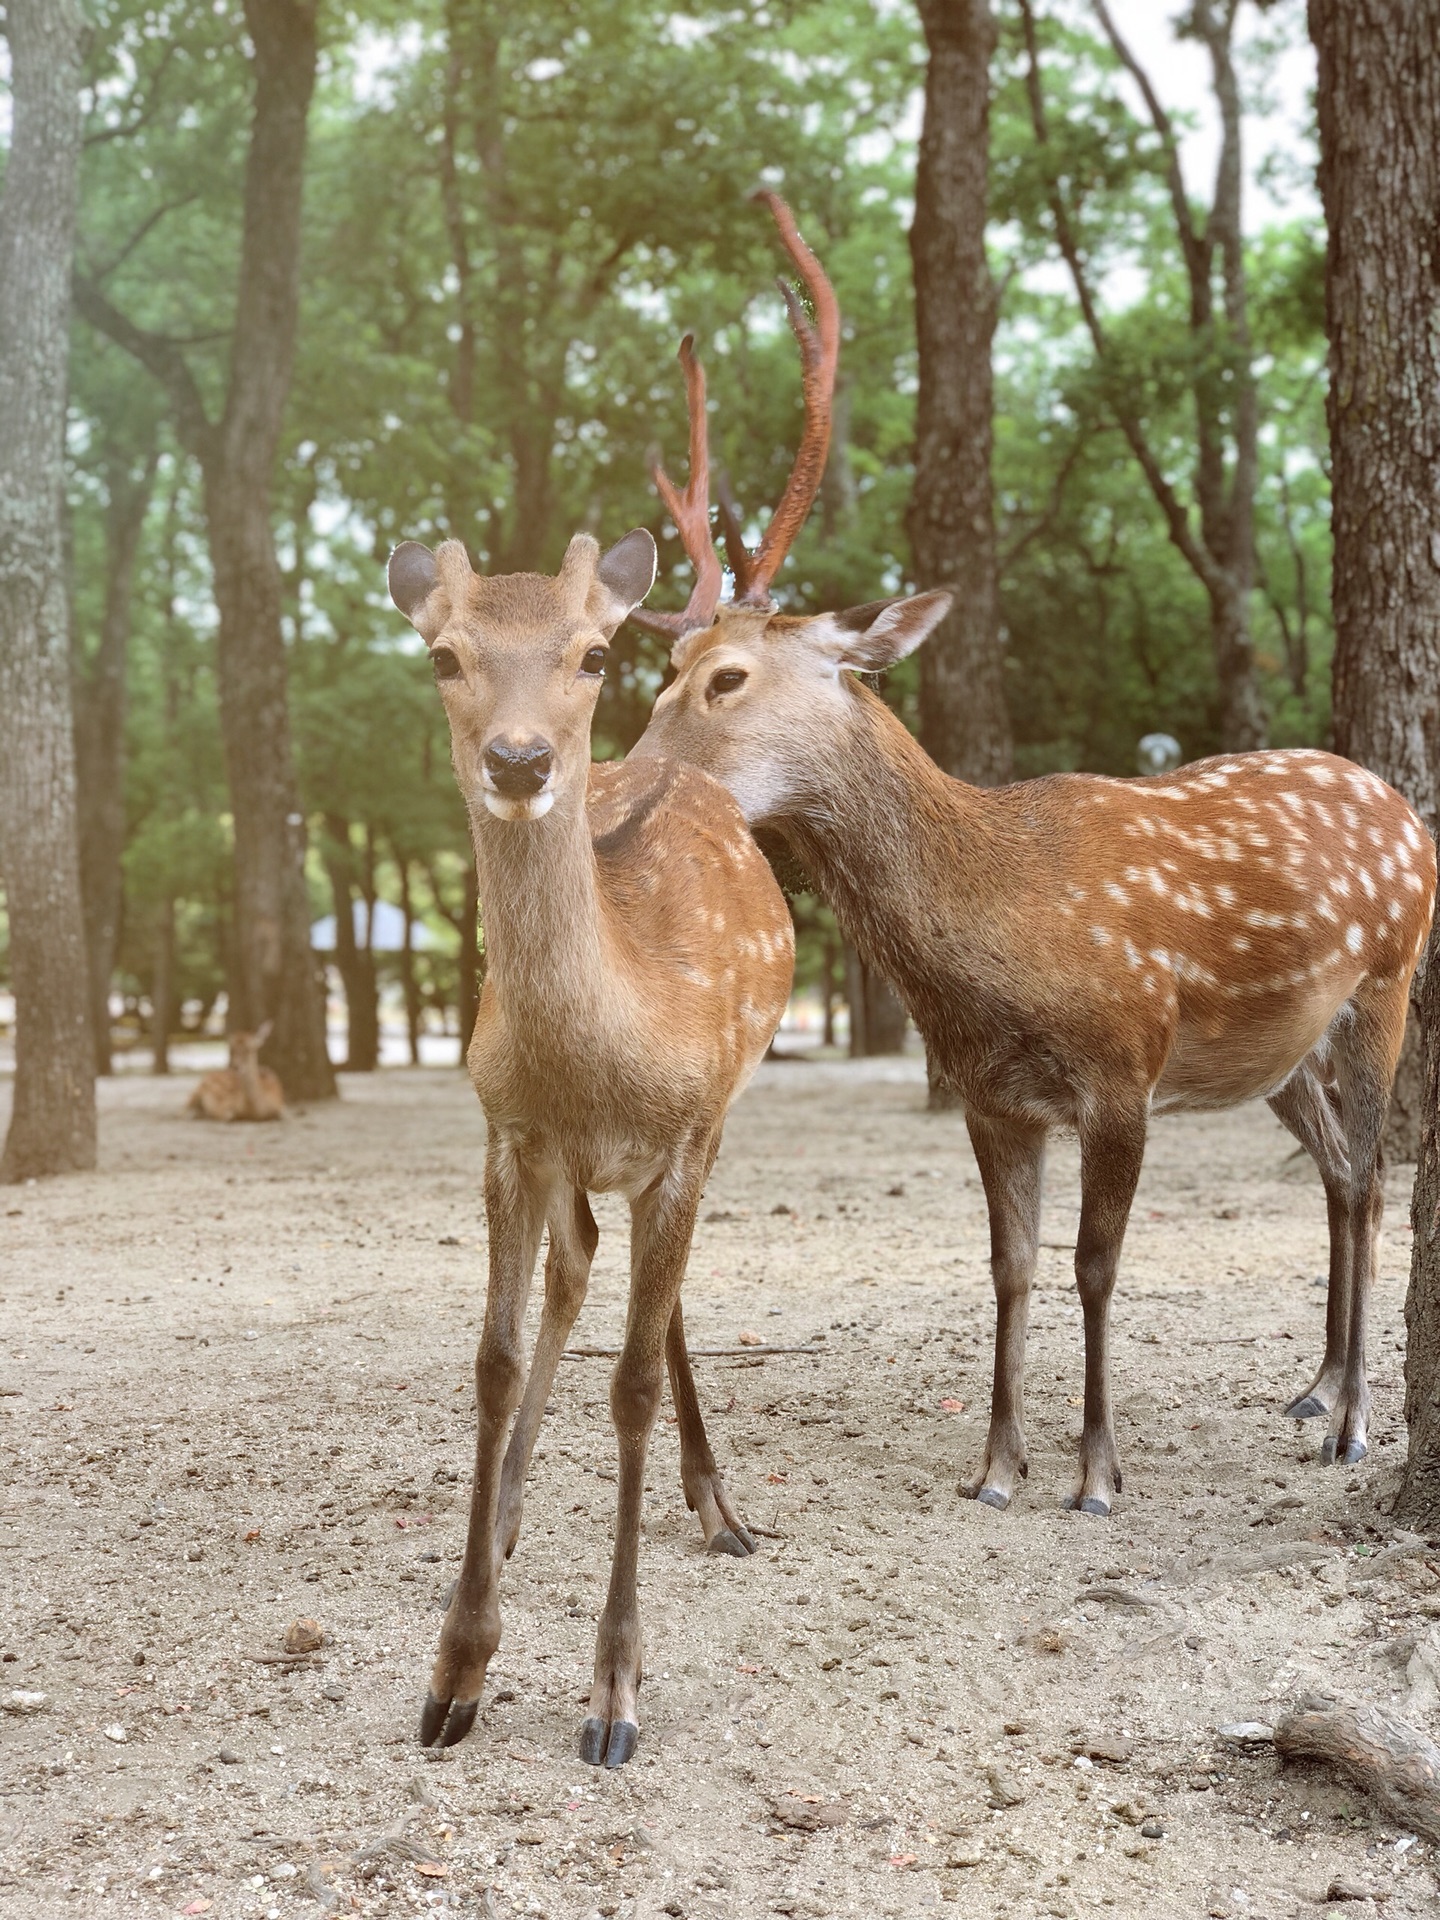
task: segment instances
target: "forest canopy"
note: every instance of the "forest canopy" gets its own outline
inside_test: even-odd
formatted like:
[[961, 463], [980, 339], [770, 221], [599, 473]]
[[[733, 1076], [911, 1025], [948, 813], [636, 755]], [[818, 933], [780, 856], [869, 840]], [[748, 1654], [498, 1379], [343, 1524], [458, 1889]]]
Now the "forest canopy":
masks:
[[[799, 368], [774, 281], [781, 260], [754, 189], [782, 190], [835, 284], [845, 322], [834, 441], [821, 499], [776, 588], [790, 610], [856, 603], [915, 584], [906, 526], [915, 462], [915, 306], [909, 243], [926, 44], [911, 6], [823, 0], [673, 10], [637, 0], [433, 0], [418, 6], [322, 4], [305, 134], [299, 323], [272, 487], [288, 699], [312, 918], [335, 914], [356, 1054], [356, 1006], [373, 1001], [376, 958], [363, 945], [378, 900], [434, 933], [404, 964], [411, 1010], [456, 1006], [475, 907], [465, 821], [449, 770], [445, 725], [415, 640], [384, 594], [384, 559], [396, 540], [460, 537], [488, 570], [553, 568], [577, 527], [608, 539], [645, 524], [661, 542], [655, 606], [682, 604], [688, 563], [648, 478], [654, 448], [677, 470], [686, 432], [677, 338], [692, 328], [710, 376], [712, 455], [754, 533], [782, 489], [799, 430]], [[1222, 744], [1222, 706], [1203, 586], [1175, 542], [1117, 416], [1116, 392], [1130, 395], [1159, 466], [1188, 500], [1202, 387], [1225, 447], [1248, 386], [1257, 412], [1251, 631], [1268, 735], [1277, 745], [1325, 741], [1331, 652], [1321, 230], [1253, 193], [1254, 156], [1246, 156], [1248, 340], [1218, 322], [1198, 346], [1166, 145], [1090, 7], [1028, 8], [1001, 4], [992, 68], [990, 253], [997, 293], [994, 484], [1005, 688], [1019, 776], [1067, 768], [1132, 773], [1141, 735], [1168, 732], [1190, 759]], [[88, 747], [123, 710], [123, 822], [114, 983], [135, 1007], [211, 1007], [236, 969], [232, 820], [220, 726], [214, 555], [206, 528], [205, 432], [222, 431], [234, 382], [248, 146], [265, 66], [240, 5], [97, 0], [88, 37], [66, 492], [83, 838]], [[598, 711], [597, 750], [620, 754], [636, 739], [666, 668], [662, 645], [626, 628]], [[1304, 38], [1294, 4], [1244, 9], [1240, 80], [1250, 110], [1263, 110], [1277, 50]], [[1057, 192], [1078, 236], [1106, 321], [1102, 363], [1057, 245]], [[915, 662], [891, 673], [885, 695], [912, 727], [918, 724]], [[813, 912], [800, 975], [834, 963], [828, 918]], [[1184, 186], [1202, 212], [1214, 183], [1193, 169]], [[1037, 80], [1048, 141], [1037, 140]]]

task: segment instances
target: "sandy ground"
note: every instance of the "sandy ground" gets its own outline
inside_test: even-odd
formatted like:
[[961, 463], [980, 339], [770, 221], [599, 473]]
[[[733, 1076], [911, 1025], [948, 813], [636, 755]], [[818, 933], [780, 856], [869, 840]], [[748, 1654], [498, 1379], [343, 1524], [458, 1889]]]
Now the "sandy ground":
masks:
[[[959, 1117], [926, 1115], [920, 1065], [771, 1065], [735, 1111], [707, 1198], [685, 1300], [694, 1345], [734, 1345], [743, 1331], [815, 1352], [696, 1362], [714, 1441], [743, 1511], [769, 1533], [751, 1562], [707, 1558], [679, 1491], [674, 1426], [657, 1429], [641, 1580], [649, 1666], [637, 1760], [608, 1776], [573, 1759], [608, 1560], [614, 1488], [604, 1360], [563, 1365], [505, 1589], [505, 1637], [472, 1738], [438, 1760], [418, 1751], [413, 1733], [461, 1530], [472, 1431], [470, 1358], [482, 1308], [481, 1114], [459, 1073], [404, 1070], [346, 1084], [342, 1103], [243, 1132], [184, 1120], [185, 1083], [125, 1079], [104, 1088], [101, 1174], [0, 1193], [0, 1418], [6, 1487], [0, 1545], [0, 1916], [459, 1912], [508, 1916], [1001, 1915], [1433, 1915], [1437, 1861], [1328, 1776], [1224, 1745], [1221, 1723], [1268, 1720], [1311, 1688], [1391, 1702], [1436, 1733], [1440, 1553], [1409, 1552], [1385, 1515], [1401, 1455], [1401, 1343], [1408, 1170], [1397, 1170], [1373, 1331], [1374, 1449], [1360, 1470], [1320, 1468], [1317, 1435], [1278, 1414], [1318, 1359], [1325, 1243], [1319, 1182], [1264, 1110], [1157, 1125], [1117, 1294], [1115, 1368], [1125, 1493], [1108, 1523], [1062, 1513], [1079, 1426], [1080, 1336], [1068, 1260], [1078, 1202], [1074, 1145], [1055, 1147], [1030, 1351], [1030, 1482], [1004, 1515], [957, 1496], [982, 1447], [992, 1326], [982, 1197]], [[622, 1209], [603, 1201], [596, 1279], [576, 1340], [605, 1346], [619, 1333], [627, 1252]], [[329, 1636], [319, 1656], [288, 1667], [275, 1658], [295, 1617], [314, 1616]], [[1326, 1901], [1338, 1877], [1384, 1905]]]

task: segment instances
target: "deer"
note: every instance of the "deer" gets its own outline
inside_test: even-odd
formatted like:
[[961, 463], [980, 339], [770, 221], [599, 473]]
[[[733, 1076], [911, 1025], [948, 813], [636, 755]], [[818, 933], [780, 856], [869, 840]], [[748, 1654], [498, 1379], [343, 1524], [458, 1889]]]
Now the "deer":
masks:
[[[719, 584], [678, 615], [639, 617], [673, 639], [673, 673], [630, 760], [659, 755], [699, 766], [729, 787], [752, 830], [777, 834], [823, 894], [866, 961], [895, 981], [923, 1038], [934, 1078], [960, 1100], [987, 1201], [996, 1321], [990, 1424], [979, 1472], [961, 1491], [1004, 1510], [1028, 1473], [1022, 1387], [1029, 1297], [1037, 1261], [1045, 1139], [1057, 1127], [1079, 1135], [1082, 1195], [1074, 1267], [1084, 1327], [1084, 1416], [1070, 1509], [1106, 1517], [1123, 1483], [1109, 1388], [1109, 1311], [1152, 1112], [1221, 1110], [1259, 1096], [1316, 1162], [1327, 1202], [1330, 1253], [1324, 1355], [1314, 1379], [1285, 1409], [1295, 1419], [1326, 1418], [1321, 1461], [1354, 1464], [1367, 1453], [1366, 1323], [1383, 1203], [1382, 1133], [1414, 973], [1428, 937], [1436, 885], [1435, 847], [1413, 808], [1369, 770], [1316, 749], [1223, 753], [1155, 777], [1124, 779], [1066, 772], [983, 790], [943, 773], [860, 676], [882, 672], [923, 644], [952, 600], [943, 589], [810, 616], [777, 612], [769, 586], [824, 471], [840, 331], [834, 290], [783, 210], [771, 203], [787, 247], [801, 267], [816, 319], [788, 300], [804, 369], [803, 492], [785, 494], [754, 556], [724, 513], [734, 595], [722, 604]], [[690, 336], [680, 346], [692, 413], [692, 465], [683, 499], [656, 462], [655, 479], [696, 568], [717, 567], [693, 417], [705, 392]]]
[[236, 1031], [228, 1035], [230, 1067], [207, 1072], [192, 1091], [187, 1106], [191, 1115], [208, 1120], [263, 1122], [284, 1118], [284, 1095], [281, 1081], [273, 1071], [259, 1064], [259, 1055], [274, 1023], [267, 1021], [254, 1032]]
[[[694, 767], [658, 760], [590, 765], [591, 728], [612, 637], [655, 580], [656, 543], [639, 528], [603, 554], [589, 533], [572, 538], [557, 576], [479, 574], [459, 541], [397, 546], [387, 568], [390, 595], [424, 640], [450, 729], [453, 769], [469, 816], [486, 937], [487, 973], [466, 1064], [486, 1117], [487, 1300], [475, 1364], [477, 1427], [474, 1477], [462, 1568], [446, 1613], [418, 1732], [423, 1746], [453, 1746], [473, 1727], [487, 1669], [500, 1642], [499, 1574], [519, 1540], [525, 1477], [560, 1357], [583, 1301], [598, 1234], [588, 1194], [620, 1192], [631, 1210], [631, 1278], [624, 1335], [609, 1394], [618, 1450], [617, 1510], [609, 1591], [598, 1623], [593, 1685], [578, 1744], [583, 1762], [612, 1769], [629, 1761], [638, 1741], [642, 1658], [637, 1569], [646, 1455], [667, 1364], [678, 1419], [682, 1484], [712, 1551], [743, 1557], [757, 1545], [731, 1504], [708, 1442], [685, 1346], [680, 1294], [701, 1193], [719, 1148], [725, 1115], [764, 1055], [789, 999], [794, 933], [786, 902], [728, 790]], [[548, 1230], [542, 1313], [528, 1376], [522, 1371], [522, 1323], [542, 1233]]]

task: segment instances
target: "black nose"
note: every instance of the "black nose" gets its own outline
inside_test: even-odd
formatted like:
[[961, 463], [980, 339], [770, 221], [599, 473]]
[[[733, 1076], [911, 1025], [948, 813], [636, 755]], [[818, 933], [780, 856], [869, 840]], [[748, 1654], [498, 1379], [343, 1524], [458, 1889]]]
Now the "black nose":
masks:
[[484, 767], [496, 791], [505, 798], [520, 800], [533, 796], [543, 788], [552, 768], [552, 748], [541, 739], [523, 743], [493, 741], [484, 751]]

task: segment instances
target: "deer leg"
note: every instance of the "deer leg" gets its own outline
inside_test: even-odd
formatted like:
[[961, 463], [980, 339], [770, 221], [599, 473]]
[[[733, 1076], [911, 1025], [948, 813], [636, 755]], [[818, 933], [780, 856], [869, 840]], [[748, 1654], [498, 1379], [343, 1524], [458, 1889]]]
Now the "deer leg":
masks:
[[756, 1551], [757, 1543], [732, 1506], [708, 1441], [685, 1341], [681, 1304], [677, 1298], [666, 1336], [666, 1355], [672, 1394], [678, 1418], [682, 1481], [688, 1509], [698, 1514], [709, 1552], [745, 1558]]
[[1308, 1065], [1304, 1064], [1267, 1100], [1272, 1111], [1313, 1158], [1319, 1170], [1326, 1197], [1330, 1246], [1325, 1345], [1323, 1361], [1310, 1387], [1285, 1407], [1286, 1416], [1301, 1420], [1330, 1414], [1339, 1391], [1349, 1333], [1352, 1242], [1350, 1227], [1350, 1166], [1344, 1136], [1325, 1086]]
[[1044, 1129], [989, 1118], [967, 1111], [967, 1125], [986, 1193], [991, 1229], [991, 1263], [997, 1315], [990, 1425], [984, 1459], [977, 1479], [961, 1490], [981, 1502], [1002, 1510], [1009, 1505], [1019, 1480], [1029, 1473], [1023, 1425], [1023, 1376], [1030, 1290], [1037, 1261], [1045, 1136]]
[[638, 1554], [648, 1442], [663, 1392], [666, 1341], [683, 1277], [708, 1162], [708, 1141], [683, 1150], [666, 1172], [632, 1202], [632, 1278], [624, 1344], [611, 1383], [611, 1404], [618, 1445], [617, 1523], [609, 1589], [598, 1627], [590, 1712], [582, 1726], [578, 1756], [588, 1764], [616, 1768], [630, 1760], [638, 1738], [638, 1698], [642, 1675], [642, 1649], [637, 1584]]
[[1404, 982], [1383, 990], [1371, 989], [1351, 1002], [1350, 1017], [1335, 1028], [1334, 1049], [1341, 1114], [1349, 1149], [1350, 1172], [1349, 1211], [1352, 1255], [1348, 1334], [1342, 1380], [1320, 1459], [1350, 1466], [1366, 1457], [1370, 1395], [1366, 1373], [1366, 1339], [1369, 1299], [1377, 1257], [1384, 1202], [1382, 1141], [1383, 1127], [1404, 1029], [1407, 1001]]
[[1131, 1113], [1110, 1114], [1081, 1128], [1081, 1212], [1074, 1263], [1085, 1328], [1085, 1392], [1079, 1478], [1068, 1506], [1089, 1515], [1108, 1516], [1122, 1480], [1113, 1428], [1109, 1375], [1109, 1310], [1127, 1223], [1143, 1160], [1147, 1113], [1144, 1106]]
[[450, 1746], [463, 1739], [473, 1725], [488, 1664], [500, 1642], [498, 1585], [503, 1556], [497, 1551], [496, 1526], [502, 1455], [510, 1418], [521, 1395], [523, 1315], [540, 1238], [548, 1182], [539, 1168], [523, 1160], [509, 1141], [497, 1135], [486, 1152], [485, 1189], [489, 1242], [489, 1280], [484, 1325], [476, 1359], [478, 1425], [475, 1469], [467, 1538], [460, 1576], [450, 1598], [420, 1726], [421, 1745]]
[[561, 1355], [585, 1296], [598, 1233], [586, 1193], [580, 1188], [560, 1188], [555, 1195], [548, 1210], [549, 1246], [545, 1269], [544, 1303], [534, 1353], [502, 1468], [497, 1516], [497, 1548], [506, 1560], [513, 1554], [521, 1526], [524, 1483]]

